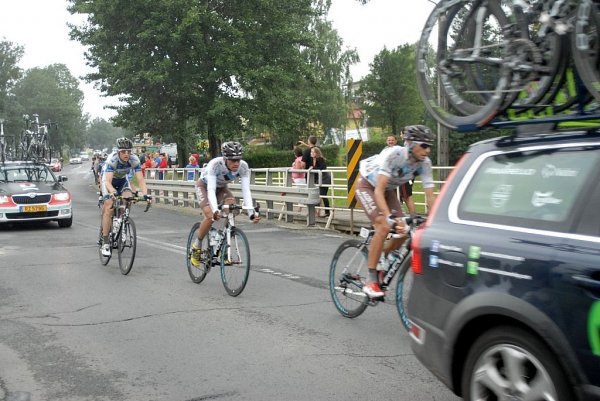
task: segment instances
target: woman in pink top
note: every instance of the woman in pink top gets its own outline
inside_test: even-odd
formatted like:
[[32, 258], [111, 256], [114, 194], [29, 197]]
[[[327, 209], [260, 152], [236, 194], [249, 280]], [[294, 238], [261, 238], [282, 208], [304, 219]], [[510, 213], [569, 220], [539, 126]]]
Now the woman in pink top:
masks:
[[[306, 168], [305, 163], [302, 159], [302, 150], [298, 147], [294, 148], [295, 159], [292, 165], [292, 169], [301, 170]], [[292, 178], [295, 185], [306, 185], [306, 173], [300, 172], [292, 172]]]

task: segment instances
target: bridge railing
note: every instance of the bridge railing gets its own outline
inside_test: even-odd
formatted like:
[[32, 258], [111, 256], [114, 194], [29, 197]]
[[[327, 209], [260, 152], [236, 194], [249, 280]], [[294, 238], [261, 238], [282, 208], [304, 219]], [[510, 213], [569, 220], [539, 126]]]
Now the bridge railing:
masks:
[[[362, 210], [355, 214], [348, 206], [348, 191], [345, 167], [332, 167], [326, 170], [297, 170], [286, 167], [279, 168], [265, 168], [251, 169], [251, 188], [253, 199], [262, 203], [261, 212], [268, 219], [284, 219], [288, 222], [300, 222], [310, 225], [316, 224], [318, 211], [324, 210], [320, 203], [324, 197], [329, 199], [329, 216], [322, 220], [327, 228], [334, 228], [354, 232], [357, 219], [364, 220]], [[185, 207], [197, 208], [195, 184], [201, 173], [201, 169], [172, 168], [168, 169], [145, 169], [145, 176], [148, 187], [156, 202]], [[418, 213], [425, 213], [425, 196], [418, 177], [413, 188], [413, 197]], [[329, 188], [326, 196], [319, 196], [319, 190], [324, 172], [329, 172], [332, 177], [331, 184], [322, 184]], [[292, 178], [292, 173], [306, 173], [307, 185], [295, 185]], [[446, 177], [453, 167], [434, 167], [434, 177]], [[239, 182], [229, 186], [236, 197], [241, 198], [241, 190]], [[437, 192], [442, 187], [444, 179], [434, 179]]]

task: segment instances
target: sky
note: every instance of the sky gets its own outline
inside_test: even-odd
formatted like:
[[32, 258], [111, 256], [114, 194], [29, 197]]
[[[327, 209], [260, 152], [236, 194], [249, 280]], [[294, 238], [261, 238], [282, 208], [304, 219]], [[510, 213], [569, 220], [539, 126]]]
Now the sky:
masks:
[[[417, 42], [423, 26], [434, 5], [431, 0], [371, 0], [364, 6], [355, 0], [333, 0], [328, 18], [343, 39], [345, 47], [356, 49], [362, 62], [351, 67], [351, 73], [354, 81], [358, 81], [369, 72], [369, 66], [375, 55], [385, 47], [392, 49], [403, 44]], [[24, 47], [25, 52], [19, 66], [24, 69], [46, 66], [57, 63], [65, 64], [75, 78], [79, 78], [93, 71], [85, 62], [84, 55], [85, 48], [77, 42], [69, 40], [67, 22], [79, 24], [81, 17], [73, 16], [66, 10], [67, 0], [0, 0], [0, 40], [7, 40]], [[80, 79], [80, 88], [84, 94], [84, 104], [83, 111], [92, 117], [108, 119], [115, 115], [115, 111], [104, 109], [105, 105], [118, 104], [114, 98], [103, 97], [93, 86]]]

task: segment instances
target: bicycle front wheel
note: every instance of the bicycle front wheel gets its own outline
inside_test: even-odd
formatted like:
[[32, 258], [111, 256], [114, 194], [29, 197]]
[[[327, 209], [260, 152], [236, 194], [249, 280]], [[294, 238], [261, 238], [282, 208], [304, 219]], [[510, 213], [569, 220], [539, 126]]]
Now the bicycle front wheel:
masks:
[[341, 244], [336, 251], [330, 264], [329, 283], [330, 291], [334, 304], [337, 309], [344, 317], [353, 318], [362, 314], [367, 307], [368, 296], [362, 291], [363, 283], [363, 279], [367, 273], [367, 260], [368, 252], [362, 241], [355, 240], [348, 240]]
[[407, 314], [407, 306], [414, 279], [414, 272], [410, 268], [412, 256], [411, 252], [403, 260], [398, 272], [398, 277], [396, 289], [396, 305], [401, 322], [408, 332], [412, 326]]
[[188, 273], [192, 281], [197, 284], [201, 283], [206, 276], [212, 264], [212, 256], [209, 244], [209, 235], [207, 234], [202, 241], [198, 257], [199, 263], [196, 267], [191, 261], [193, 251], [192, 246], [198, 236], [198, 232], [200, 223], [195, 223], [192, 227], [188, 236], [186, 251], [186, 262]]
[[246, 235], [239, 228], [231, 227], [231, 236], [229, 244], [225, 240], [221, 249], [220, 261], [221, 265], [221, 278], [224, 286], [228, 294], [234, 297], [240, 295], [247, 283], [250, 269], [250, 247]]
[[122, 274], [126, 275], [131, 271], [135, 258], [137, 241], [136, 234], [136, 229], [134, 221], [129, 217], [123, 223], [117, 240], [118, 246], [118, 256], [120, 269]]

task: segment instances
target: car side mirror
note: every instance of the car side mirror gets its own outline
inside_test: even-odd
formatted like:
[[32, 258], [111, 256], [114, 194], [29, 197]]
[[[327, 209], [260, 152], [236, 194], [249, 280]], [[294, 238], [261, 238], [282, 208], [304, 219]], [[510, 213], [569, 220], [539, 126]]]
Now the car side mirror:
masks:
[[65, 175], [59, 175], [58, 178], [58, 182], [63, 182], [68, 181], [68, 177]]

